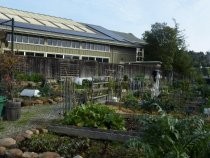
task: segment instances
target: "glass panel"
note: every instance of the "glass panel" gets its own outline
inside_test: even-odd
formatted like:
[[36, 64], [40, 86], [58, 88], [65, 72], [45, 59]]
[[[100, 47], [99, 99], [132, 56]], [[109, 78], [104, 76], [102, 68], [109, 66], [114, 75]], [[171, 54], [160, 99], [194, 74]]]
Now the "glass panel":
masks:
[[63, 55], [57, 54], [56, 53], [56, 58], [63, 58]]
[[29, 36], [29, 43], [34, 43], [34, 37]]
[[40, 39], [39, 43], [44, 45], [44, 38], [41, 38], [40, 36], [39, 41]]
[[73, 56], [74, 61], [75, 60], [79, 60], [79, 56]]
[[84, 49], [86, 49], [86, 43], [84, 42], [81, 43], [81, 48]]
[[92, 43], [90, 43], [90, 49], [93, 50], [94, 50], [94, 44]]
[[80, 42], [75, 42], [75, 48], [80, 48]]
[[64, 58], [67, 59], [72, 59], [72, 56], [70, 55], [64, 55]]
[[47, 54], [47, 57], [50, 58], [55, 58], [55, 54]]
[[20, 35], [16, 35], [16, 41], [18, 42], [22, 42], [22, 36]]
[[61, 46], [61, 40], [57, 40], [57, 46]]
[[89, 58], [90, 61], [94, 61], [96, 59], [93, 57], [89, 57]]
[[88, 57], [82, 57], [82, 60], [88, 60]]
[[38, 57], [44, 57], [44, 54], [42, 53], [35, 53], [35, 56]]
[[96, 61], [101, 62], [102, 62], [102, 58], [96, 58]]
[[32, 52], [26, 52], [26, 56], [34, 56], [34, 53]]
[[7, 34], [7, 38], [6, 39], [7, 41], [11, 41], [11, 34]]
[[67, 41], [63, 40], [62, 42], [62, 46], [65, 47], [67, 47]]
[[71, 47], [74, 48], [75, 48], [75, 44], [76, 45], [74, 41], [71, 42]]
[[67, 41], [66, 45], [67, 47], [71, 47], [71, 41]]
[[57, 40], [56, 39], [52, 39], [52, 44], [53, 46], [57, 46]]
[[86, 49], [90, 49], [90, 43], [86, 43]]
[[103, 60], [104, 63], [108, 63], [109, 61], [109, 59], [105, 58]]
[[22, 36], [22, 39], [23, 43], [28, 43], [28, 36]]
[[52, 39], [47, 39], [47, 43], [48, 45], [52, 45]]
[[38, 37], [34, 37], [34, 44], [39, 44], [39, 38]]

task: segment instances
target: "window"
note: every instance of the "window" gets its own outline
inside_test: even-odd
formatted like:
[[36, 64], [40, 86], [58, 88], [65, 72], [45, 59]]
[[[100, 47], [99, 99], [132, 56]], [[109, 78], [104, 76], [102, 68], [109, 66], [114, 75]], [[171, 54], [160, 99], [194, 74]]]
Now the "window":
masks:
[[79, 42], [75, 42], [75, 48], [80, 48], [80, 43]]
[[56, 58], [63, 58], [63, 55], [57, 54], [56, 53]]
[[22, 42], [22, 36], [20, 35], [16, 35], [16, 41], [18, 42]]
[[103, 61], [104, 63], [108, 63], [109, 61], [109, 59], [108, 58], [104, 58]]
[[66, 43], [66, 47], [71, 47], [71, 41], [67, 41]]
[[90, 47], [90, 43], [86, 43], [86, 49], [88, 49], [89, 51]]
[[89, 57], [90, 62], [91, 61], [94, 61], [95, 59], [95, 57]]
[[57, 46], [61, 46], [61, 40], [57, 40]]
[[52, 44], [53, 46], [57, 46], [57, 40], [56, 39], [52, 39]]
[[34, 56], [34, 53], [32, 52], [26, 52], [26, 56]]
[[55, 54], [47, 54], [47, 57], [50, 58], [55, 58]]
[[74, 41], [71, 42], [71, 47], [74, 48], [76, 47], [76, 45]]
[[94, 44], [92, 43], [90, 43], [90, 49], [93, 50], [94, 50]]
[[22, 36], [22, 39], [23, 43], [28, 43], [28, 36], [24, 36], [26, 35]]
[[143, 48], [136, 48], [136, 61], [143, 61], [144, 59], [144, 52]]
[[81, 43], [81, 48], [84, 49], [86, 49], [86, 43], [84, 42]]
[[72, 59], [77, 60], [79, 60], [79, 56], [73, 56]]
[[47, 43], [48, 45], [52, 45], [52, 39], [47, 39]]
[[39, 44], [45, 45], [44, 44], [45, 41], [44, 38], [40, 37], [39, 40]]
[[39, 44], [39, 38], [38, 37], [34, 37], [34, 44]]
[[63, 40], [65, 41], [62, 41], [62, 44], [60, 44], [64, 47], [67, 47], [67, 41]]
[[72, 56], [70, 55], [64, 55], [64, 59], [72, 59]]
[[96, 61], [101, 62], [102, 62], [102, 58], [96, 58]]
[[34, 43], [34, 37], [30, 36], [29, 37], [29, 43]]
[[88, 57], [82, 57], [82, 60], [88, 60]]
[[42, 53], [35, 53], [35, 56], [38, 57], [44, 57], [44, 54]]
[[7, 34], [7, 39], [6, 37], [7, 41], [11, 41], [11, 34]]

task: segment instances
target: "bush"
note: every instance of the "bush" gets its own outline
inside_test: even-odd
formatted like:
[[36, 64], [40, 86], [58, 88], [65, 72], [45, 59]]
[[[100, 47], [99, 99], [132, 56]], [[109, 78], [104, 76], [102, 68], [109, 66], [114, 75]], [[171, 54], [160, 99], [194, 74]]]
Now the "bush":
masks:
[[39, 135], [34, 135], [31, 139], [27, 139], [19, 143], [18, 145], [21, 149], [24, 148], [25, 148], [30, 151], [37, 152], [39, 153], [48, 151], [55, 152], [59, 153], [62, 157], [63, 156], [67, 158], [70, 158], [74, 156], [79, 153], [81, 153], [89, 147], [89, 141], [88, 139], [76, 138], [72, 138], [65, 136], [61, 136], [50, 134], [43, 134]]
[[83, 127], [89, 127], [105, 129], [123, 130], [125, 129], [124, 126], [125, 124], [123, 118], [113, 110], [109, 109], [107, 106], [99, 104], [88, 104], [90, 105], [85, 105], [79, 106], [75, 108], [64, 116], [63, 124], [69, 125], [73, 125]]
[[205, 131], [204, 122], [201, 118], [197, 117], [191, 117], [183, 119], [177, 119], [173, 117], [162, 112], [162, 114], [155, 116], [147, 115], [140, 117], [140, 121], [143, 126], [142, 131], [140, 131], [144, 133], [144, 137], [142, 139], [138, 139], [132, 140], [129, 144], [130, 147], [139, 149], [139, 150], [144, 152], [144, 157], [154, 158], [171, 157], [173, 158], [178, 157], [189, 158], [187, 157], [198, 158], [203, 158], [208, 157], [209, 143], [209, 132]]
[[36, 73], [29, 74], [21, 73], [17, 73], [15, 76], [16, 80], [21, 81], [29, 81], [38, 82], [42, 82], [44, 80], [44, 76], [42, 74]]
[[139, 102], [138, 104], [138, 99], [133, 96], [132, 94], [129, 94], [123, 98], [124, 104], [126, 108], [138, 108]]

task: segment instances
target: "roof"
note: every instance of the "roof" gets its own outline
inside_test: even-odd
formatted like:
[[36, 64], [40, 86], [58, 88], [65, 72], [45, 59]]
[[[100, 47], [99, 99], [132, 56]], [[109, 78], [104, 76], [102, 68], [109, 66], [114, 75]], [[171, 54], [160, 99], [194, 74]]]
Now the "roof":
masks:
[[[0, 6], [0, 22], [14, 18], [15, 22], [15, 29], [21, 29], [33, 31], [38, 31], [44, 34], [44, 33], [48, 32], [49, 33], [53, 33], [65, 35], [74, 36], [91, 39], [96, 39], [99, 41], [101, 40], [110, 42], [119, 43], [127, 45], [134, 46], [144, 45], [145, 43], [144, 41], [139, 39], [132, 34], [130, 32], [129, 34], [120, 32], [112, 31], [97, 25], [88, 24], [76, 22], [70, 19], [61, 18], [52, 16], [35, 13], [29, 12], [3, 7]], [[7, 23], [8, 27], [12, 23]]]
[[133, 43], [137, 43], [146, 44], [146, 42], [145, 41], [138, 38], [131, 33], [127, 33], [115, 31], [111, 31], [114, 33], [122, 37], [126, 40]]

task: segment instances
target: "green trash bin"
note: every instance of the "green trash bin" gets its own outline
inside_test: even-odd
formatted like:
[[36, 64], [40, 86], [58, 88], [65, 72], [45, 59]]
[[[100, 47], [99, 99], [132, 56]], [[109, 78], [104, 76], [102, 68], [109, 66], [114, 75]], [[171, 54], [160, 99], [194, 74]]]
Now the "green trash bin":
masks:
[[2, 96], [0, 96], [0, 119], [2, 117], [4, 113], [3, 112], [4, 107], [6, 102], [6, 97]]

